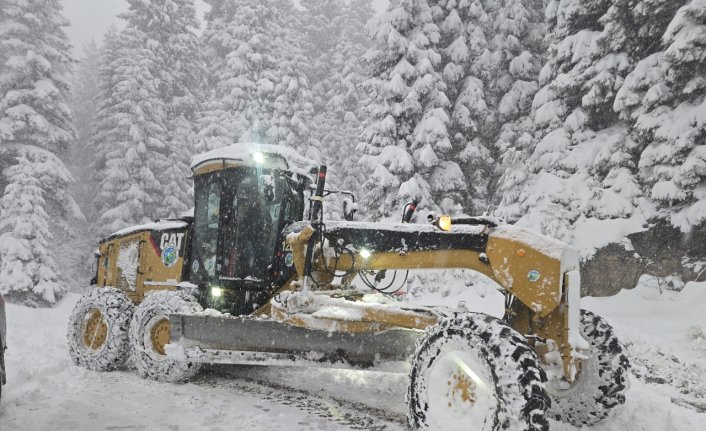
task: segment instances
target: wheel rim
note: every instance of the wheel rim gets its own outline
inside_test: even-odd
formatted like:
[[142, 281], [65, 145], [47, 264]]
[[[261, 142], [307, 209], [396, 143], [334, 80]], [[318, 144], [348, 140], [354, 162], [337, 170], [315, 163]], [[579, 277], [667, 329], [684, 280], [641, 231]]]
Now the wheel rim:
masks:
[[150, 320], [148, 327], [150, 328], [149, 333], [149, 345], [154, 353], [162, 357], [166, 356], [165, 346], [170, 343], [171, 339], [170, 331], [171, 327], [169, 319], [165, 316], [158, 316]]
[[471, 352], [459, 350], [449, 350], [439, 354], [430, 369], [428, 380], [428, 419], [432, 429], [442, 429], [446, 431], [489, 430], [493, 423], [497, 403], [495, 393], [495, 388], [483, 363]]
[[575, 392], [585, 390], [586, 381], [598, 366], [596, 363], [596, 353], [590, 350], [579, 350], [580, 354], [585, 357], [580, 363], [573, 382], [568, 382], [563, 376], [563, 369], [559, 364], [558, 369], [559, 371], [552, 373], [545, 384], [546, 391], [554, 397], [560, 397], [567, 396]]
[[[584, 339], [589, 345], [589, 349], [576, 348], [575, 352], [581, 360], [576, 365], [574, 380], [571, 382], [565, 379], [564, 374], [563, 361], [558, 348], [555, 343], [548, 344], [549, 352], [544, 355], [544, 360], [542, 365], [546, 372], [548, 378], [545, 384], [546, 391], [554, 397], [561, 397], [577, 391], [583, 391], [585, 387], [584, 381], [596, 367], [594, 363], [596, 354], [590, 342]], [[582, 324], [582, 333], [586, 331]]]
[[108, 327], [102, 313], [99, 309], [90, 309], [85, 317], [82, 340], [85, 347], [93, 351], [99, 351], [104, 346], [107, 339]]

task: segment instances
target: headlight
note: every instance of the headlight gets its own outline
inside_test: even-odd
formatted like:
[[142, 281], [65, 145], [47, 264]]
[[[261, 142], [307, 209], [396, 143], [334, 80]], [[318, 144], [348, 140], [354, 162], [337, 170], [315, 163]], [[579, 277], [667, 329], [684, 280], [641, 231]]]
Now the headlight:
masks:
[[264, 154], [260, 152], [253, 152], [252, 155], [254, 161], [258, 164], [263, 164], [265, 160]]
[[452, 222], [451, 217], [447, 215], [443, 215], [438, 218], [437, 222], [437, 226], [442, 230], [446, 231], [450, 231], [451, 230]]

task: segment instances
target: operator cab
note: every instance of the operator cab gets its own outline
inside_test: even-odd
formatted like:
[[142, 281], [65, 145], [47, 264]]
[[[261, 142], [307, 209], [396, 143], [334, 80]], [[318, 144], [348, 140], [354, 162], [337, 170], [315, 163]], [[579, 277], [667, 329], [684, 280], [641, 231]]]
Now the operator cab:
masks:
[[207, 153], [197, 158], [192, 165], [194, 177], [195, 203], [190, 262], [190, 278], [192, 283], [198, 285], [202, 305], [235, 315], [248, 314], [267, 300], [269, 287], [282, 278], [288, 277], [293, 269], [279, 263], [283, 250], [281, 232], [286, 225], [303, 219], [305, 202], [304, 193], [310, 181], [306, 170], [308, 163], [291, 150], [276, 146], [249, 144], [237, 144]]

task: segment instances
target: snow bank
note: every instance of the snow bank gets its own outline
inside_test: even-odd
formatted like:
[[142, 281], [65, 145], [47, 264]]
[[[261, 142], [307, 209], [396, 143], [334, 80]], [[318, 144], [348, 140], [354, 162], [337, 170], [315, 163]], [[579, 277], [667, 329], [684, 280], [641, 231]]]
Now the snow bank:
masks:
[[581, 217], [574, 224], [574, 228], [572, 244], [578, 249], [582, 260], [589, 259], [594, 255], [596, 251], [612, 243], [619, 243], [622, 241], [627, 241], [627, 235], [645, 230], [644, 226], [647, 222], [642, 214], [635, 213], [630, 218], [604, 219]]
[[655, 342], [664, 353], [671, 354], [684, 358], [684, 360], [702, 364], [706, 368], [706, 352], [695, 347], [692, 333], [706, 330], [706, 283], [688, 282], [680, 292], [668, 289], [661, 279], [644, 275], [635, 289], [622, 291], [610, 298], [584, 298], [582, 302], [585, 308], [610, 316], [613, 322], [617, 323], [619, 331], [624, 333], [630, 338], [635, 338], [639, 341], [651, 344]]

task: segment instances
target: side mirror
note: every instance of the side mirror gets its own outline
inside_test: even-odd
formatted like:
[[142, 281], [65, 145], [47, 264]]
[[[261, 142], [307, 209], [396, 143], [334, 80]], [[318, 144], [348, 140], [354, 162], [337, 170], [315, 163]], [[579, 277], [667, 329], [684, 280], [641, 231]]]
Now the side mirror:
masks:
[[270, 175], [263, 175], [262, 180], [263, 178], [263, 192], [266, 200], [270, 202], [274, 201], [275, 197], [275, 185], [274, 178]]
[[343, 216], [346, 221], [352, 221], [356, 212], [358, 211], [358, 204], [349, 199], [343, 199]]
[[416, 210], [418, 205], [418, 201], [416, 199], [409, 202], [404, 206], [403, 211], [402, 223], [410, 223], [413, 215]]

